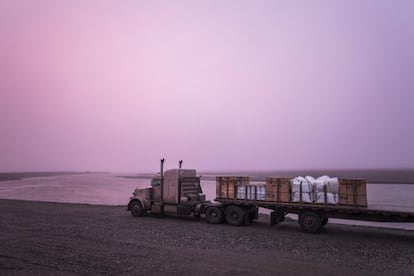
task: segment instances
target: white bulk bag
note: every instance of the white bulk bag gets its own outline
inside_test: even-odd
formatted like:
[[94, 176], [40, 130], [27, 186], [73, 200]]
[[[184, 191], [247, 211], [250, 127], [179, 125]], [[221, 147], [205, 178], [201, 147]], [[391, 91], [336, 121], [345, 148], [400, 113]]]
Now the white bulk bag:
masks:
[[[302, 202], [308, 203], [312, 203], [313, 201], [312, 194], [310, 193], [302, 193]], [[292, 202], [300, 202], [300, 193], [298, 192], [293, 192], [292, 195]]]
[[319, 177], [315, 180], [326, 180], [330, 179], [330, 177], [326, 175], [324, 175]]
[[326, 193], [326, 203], [325, 200], [325, 193], [321, 192], [317, 192], [316, 195], [316, 203], [321, 203], [336, 204], [338, 203], [338, 199], [337, 194], [330, 193]]
[[305, 176], [305, 178], [308, 182], [313, 183], [314, 183], [316, 179], [314, 177], [310, 176]]
[[315, 191], [318, 192], [324, 192], [325, 182], [324, 180], [316, 180], [314, 181]]
[[327, 187], [327, 192], [334, 193], [334, 194], [338, 193], [339, 189], [339, 181], [337, 177], [333, 178], [331, 178], [327, 180], [325, 180], [325, 184]]
[[291, 188], [292, 193], [296, 192], [300, 192], [300, 188], [302, 185], [302, 192], [304, 193], [308, 193], [313, 191], [312, 187], [307, 180], [302, 177], [302, 178], [297, 177], [290, 180]]

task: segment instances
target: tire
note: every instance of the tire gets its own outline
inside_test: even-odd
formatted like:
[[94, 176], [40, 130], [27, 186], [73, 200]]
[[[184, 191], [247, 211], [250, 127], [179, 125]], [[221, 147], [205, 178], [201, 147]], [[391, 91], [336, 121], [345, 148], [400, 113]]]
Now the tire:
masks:
[[309, 212], [305, 212], [300, 215], [300, 226], [302, 230], [302, 231], [310, 233], [317, 233], [321, 231], [322, 223], [320, 216], [316, 213], [308, 211]]
[[243, 224], [245, 218], [246, 212], [245, 210], [240, 207], [236, 206], [230, 206], [226, 211], [226, 216], [225, 214], [226, 222], [229, 224], [235, 226], [239, 226]]
[[327, 224], [329, 219], [327, 218], [329, 217], [324, 217], [321, 221], [321, 225], [324, 226]]
[[207, 222], [211, 224], [218, 224], [222, 223], [224, 219], [224, 215], [222, 209], [218, 207], [214, 206], [212, 206], [207, 209], [205, 214]]
[[140, 202], [139, 201], [135, 201], [131, 203], [130, 209], [132, 216], [137, 217], [141, 217], [143, 215], [144, 211], [142, 206]]

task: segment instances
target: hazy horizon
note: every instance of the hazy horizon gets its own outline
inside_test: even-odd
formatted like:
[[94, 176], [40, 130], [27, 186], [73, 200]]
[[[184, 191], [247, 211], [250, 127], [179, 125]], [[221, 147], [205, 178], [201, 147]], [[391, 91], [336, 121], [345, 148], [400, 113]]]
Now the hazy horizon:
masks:
[[[320, 172], [327, 171], [325, 172], [340, 171], [350, 171], [361, 172], [365, 171], [372, 172], [385, 172], [389, 171], [396, 172], [414, 172], [414, 168], [327, 168], [307, 168], [285, 169], [280, 169], [276, 168], [270, 169], [238, 169], [226, 170], [222, 169], [216, 170], [207, 170], [202, 168], [190, 167], [183, 166], [183, 169], [196, 169], [198, 173], [221, 173], [244, 172], [258, 173], [277, 172], [290, 172], [288, 171], [297, 172]], [[4, 174], [35, 173], [97, 173], [126, 174], [146, 174], [159, 173], [160, 169], [159, 166], [154, 166], [154, 169], [144, 170], [115, 170], [111, 171], [87, 170], [59, 170], [61, 171], [30, 170], [22, 171], [24, 170], [8, 171], [0, 171], [0, 174]], [[176, 166], [166, 167], [164, 171], [171, 169], [177, 169], [178, 165]]]
[[4, 0], [0, 5], [0, 172], [25, 171], [118, 171], [139, 172], [158, 171], [160, 157], [166, 158], [168, 168], [176, 167], [178, 160], [184, 159], [184, 167], [196, 168], [204, 171], [330, 169], [414, 168], [414, 109], [411, 105], [414, 101], [414, 1], [321, 1], [209, 1], [205, 2], [183, 1], [102, 1]]

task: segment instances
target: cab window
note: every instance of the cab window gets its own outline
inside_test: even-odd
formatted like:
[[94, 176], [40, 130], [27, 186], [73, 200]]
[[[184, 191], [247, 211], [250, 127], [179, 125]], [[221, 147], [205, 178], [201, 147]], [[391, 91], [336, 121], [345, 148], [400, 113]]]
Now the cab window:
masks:
[[159, 179], [152, 179], [151, 181], [151, 185], [152, 187], [156, 186], [160, 186], [161, 182], [161, 180]]

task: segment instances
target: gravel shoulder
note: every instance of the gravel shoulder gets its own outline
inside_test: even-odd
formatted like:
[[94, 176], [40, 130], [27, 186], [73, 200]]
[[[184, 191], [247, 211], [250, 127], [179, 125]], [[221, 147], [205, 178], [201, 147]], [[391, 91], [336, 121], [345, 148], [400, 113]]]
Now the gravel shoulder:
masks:
[[258, 221], [249, 226], [235, 227], [224, 224], [218, 225], [211, 225], [202, 220], [146, 217], [134, 218], [125, 210], [125, 206], [107, 206], [23, 201], [15, 200], [0, 200], [0, 275], [55, 274], [74, 274], [195, 275], [379, 275], [414, 275], [414, 231], [409, 231], [329, 224], [320, 234], [301, 233], [296, 221], [289, 221], [281, 225], [270, 227], [264, 215]]

